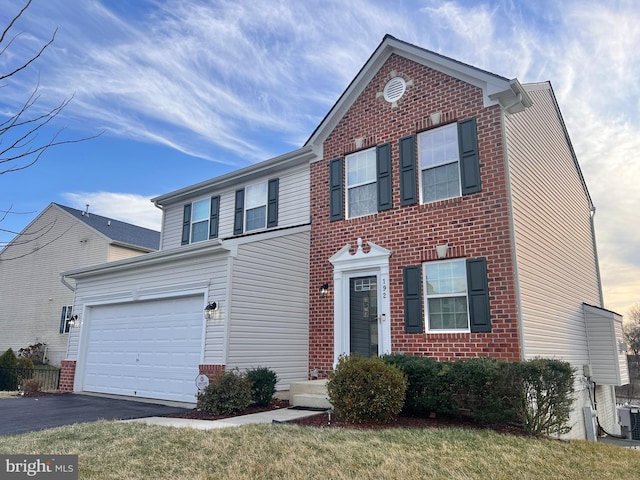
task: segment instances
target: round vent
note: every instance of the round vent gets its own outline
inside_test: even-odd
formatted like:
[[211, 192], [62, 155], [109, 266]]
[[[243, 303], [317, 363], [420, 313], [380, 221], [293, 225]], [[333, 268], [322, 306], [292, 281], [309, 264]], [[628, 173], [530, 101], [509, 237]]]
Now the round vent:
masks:
[[406, 91], [406, 83], [404, 79], [400, 77], [395, 77], [388, 81], [384, 88], [383, 94], [384, 98], [387, 102], [392, 103], [398, 101]]

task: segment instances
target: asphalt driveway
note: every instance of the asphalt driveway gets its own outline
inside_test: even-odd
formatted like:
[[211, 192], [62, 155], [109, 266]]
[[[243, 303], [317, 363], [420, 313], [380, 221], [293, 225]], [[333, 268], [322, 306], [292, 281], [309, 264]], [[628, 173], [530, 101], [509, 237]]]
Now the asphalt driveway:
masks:
[[89, 395], [67, 393], [31, 398], [9, 398], [0, 400], [0, 436], [13, 435], [65, 425], [77, 423], [93, 422], [101, 419], [112, 420], [119, 420], [157, 416], [185, 411], [189, 409], [158, 404], [109, 398]]

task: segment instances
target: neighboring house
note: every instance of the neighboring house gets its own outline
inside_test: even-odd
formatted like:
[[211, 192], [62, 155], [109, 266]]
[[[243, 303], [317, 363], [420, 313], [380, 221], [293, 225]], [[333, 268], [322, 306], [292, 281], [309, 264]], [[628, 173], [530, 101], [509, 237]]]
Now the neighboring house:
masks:
[[447, 360], [476, 356], [490, 356], [507, 360], [529, 359], [540, 356], [566, 360], [576, 368], [577, 397], [570, 436], [585, 438], [583, 407], [595, 406], [585, 372], [595, 384], [599, 421], [606, 431], [617, 431], [614, 386], [629, 382], [625, 360], [621, 347], [621, 317], [602, 309], [603, 305], [593, 226], [594, 209], [549, 82], [523, 85], [387, 36], [305, 144], [324, 152], [311, 166], [311, 287], [329, 286], [330, 296], [310, 296], [310, 369], [322, 376], [333, 367], [340, 355], [355, 352], [367, 355], [401, 352]]
[[2, 301], [0, 312], [0, 353], [11, 347], [17, 355], [19, 349], [38, 343], [47, 343], [46, 357], [50, 364], [59, 366], [66, 355], [68, 336], [73, 312], [74, 295], [70, 285], [63, 285], [59, 274], [64, 270], [136, 256], [159, 249], [160, 232], [155, 231], [58, 204], [52, 202], [21, 232], [0, 252], [0, 294]]
[[[582, 438], [593, 428], [590, 396], [598, 400], [598, 421], [608, 432], [617, 432], [614, 386], [628, 382], [624, 353], [620, 352], [621, 316], [603, 309], [593, 226], [594, 209], [549, 83], [524, 85], [386, 36], [301, 150], [153, 199], [164, 212], [160, 252], [64, 273], [77, 282], [75, 309], [81, 317], [80, 328], [73, 328], [64, 366], [64, 389], [194, 402], [196, 375], [232, 368], [270, 367], [278, 373], [280, 390], [307, 378], [324, 378], [342, 354], [376, 355], [397, 351], [445, 360], [485, 355], [507, 360], [553, 357], [569, 361], [576, 369], [577, 399], [571, 436]], [[205, 308], [217, 307], [205, 320]]]
[[[65, 277], [77, 281], [75, 310], [80, 316], [80, 328], [72, 328], [67, 359], [63, 362], [62, 389], [96, 392], [188, 402], [196, 402], [198, 373], [210, 374], [223, 369], [269, 367], [278, 374], [278, 389], [288, 389], [290, 382], [307, 379], [308, 355], [309, 163], [314, 157], [311, 147], [300, 150], [151, 200], [163, 210], [161, 250], [148, 255], [65, 272]], [[204, 309], [209, 306], [212, 310], [207, 320]]]

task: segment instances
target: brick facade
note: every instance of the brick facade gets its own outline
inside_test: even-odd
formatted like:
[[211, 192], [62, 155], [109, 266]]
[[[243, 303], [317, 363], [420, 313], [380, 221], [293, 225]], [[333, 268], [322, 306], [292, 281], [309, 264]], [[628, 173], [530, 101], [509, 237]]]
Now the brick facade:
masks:
[[211, 381], [217, 374], [225, 372], [225, 365], [209, 364], [199, 364], [199, 374], [203, 375], [207, 375], [207, 376]]
[[58, 390], [61, 392], [74, 392], [74, 382], [76, 366], [76, 361], [72, 360], [61, 360], [61, 366], [60, 377]]
[[[347, 243], [355, 250], [357, 238], [362, 238], [366, 250], [366, 242], [371, 242], [392, 252], [389, 263], [391, 351], [430, 356], [441, 360], [481, 355], [510, 360], [520, 360], [513, 252], [512, 248], [501, 111], [499, 106], [484, 108], [481, 89], [396, 55], [392, 55], [378, 72], [325, 140], [323, 159], [311, 165], [311, 196], [310, 309], [309, 370], [318, 369], [322, 378], [334, 364], [334, 319], [333, 288], [325, 298], [318, 294], [318, 287], [326, 282], [332, 284], [333, 268], [328, 259]], [[487, 257], [492, 333], [459, 333], [447, 334], [405, 333], [402, 268], [435, 259], [435, 245], [448, 243], [450, 247], [447, 258], [462, 257], [470, 258]], [[441, 123], [475, 117], [477, 122], [482, 192], [423, 205], [400, 206], [399, 161], [398, 142], [400, 138], [417, 133], [431, 126], [429, 115], [435, 112], [442, 112]], [[391, 141], [393, 208], [362, 217], [329, 222], [329, 160], [356, 151], [356, 138], [362, 139], [364, 149]], [[395, 75], [401, 75], [410, 85], [395, 108], [380, 96], [387, 81]]]

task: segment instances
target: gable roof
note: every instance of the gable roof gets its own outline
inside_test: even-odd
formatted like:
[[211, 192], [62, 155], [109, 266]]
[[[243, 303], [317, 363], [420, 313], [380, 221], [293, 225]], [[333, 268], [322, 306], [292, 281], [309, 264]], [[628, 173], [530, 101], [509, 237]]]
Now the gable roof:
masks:
[[530, 107], [533, 103], [520, 83], [517, 79], [508, 79], [398, 39], [387, 34], [379, 45], [304, 145], [321, 145], [324, 140], [373, 78], [378, 71], [393, 53], [453, 77], [482, 89], [485, 107], [498, 104], [502, 106], [508, 113], [516, 113]]
[[93, 213], [89, 213], [66, 206], [55, 203], [51, 204], [58, 207], [114, 242], [129, 246], [138, 247], [147, 250], [158, 250], [160, 242], [160, 232], [102, 216]]

